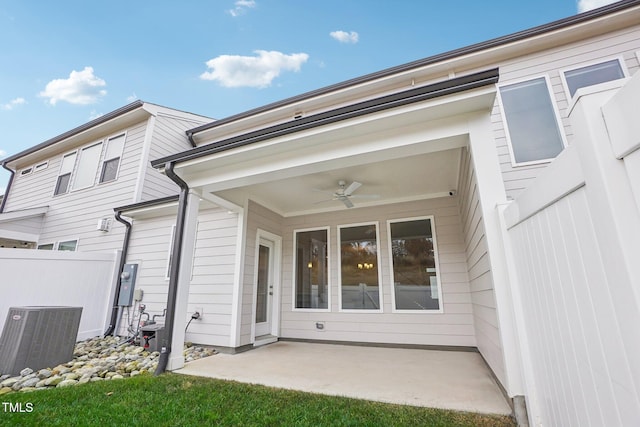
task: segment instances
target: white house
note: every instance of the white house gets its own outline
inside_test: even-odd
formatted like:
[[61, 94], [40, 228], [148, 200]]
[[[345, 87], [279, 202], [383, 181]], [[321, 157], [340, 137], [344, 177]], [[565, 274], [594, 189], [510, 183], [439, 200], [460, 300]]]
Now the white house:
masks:
[[140, 101], [132, 103], [26, 150], [2, 159], [2, 166], [12, 174], [0, 207], [0, 247], [22, 247], [55, 250], [103, 251], [122, 248], [123, 231], [122, 227], [113, 227], [113, 207], [121, 204], [138, 202], [175, 194], [178, 188], [167, 178], [150, 167], [150, 160], [191, 147], [183, 131], [212, 119]]
[[[148, 161], [175, 183], [168, 192], [113, 201], [108, 204], [127, 225], [126, 263], [139, 264], [137, 281], [149, 313], [161, 314], [167, 308], [168, 350], [182, 347], [186, 323], [195, 310], [203, 317], [190, 325], [187, 339], [237, 352], [281, 339], [365, 343], [459, 350], [478, 349], [507, 395], [521, 405], [526, 401], [532, 425], [638, 425], [640, 421], [640, 338], [635, 330], [640, 317], [640, 271], [633, 259], [640, 251], [640, 145], [636, 121], [640, 86], [640, 0], [624, 1], [535, 28], [441, 54], [326, 87], [221, 120], [190, 126], [185, 135], [190, 144], [145, 157], [137, 164], [149, 174]], [[169, 370], [184, 364], [181, 352], [164, 353]], [[35, 243], [64, 239], [41, 232]], [[32, 210], [23, 214], [36, 219], [50, 213]], [[11, 193], [5, 199], [6, 207], [17, 209]], [[122, 238], [125, 225], [112, 224]], [[17, 188], [22, 178], [17, 174], [10, 188]]]

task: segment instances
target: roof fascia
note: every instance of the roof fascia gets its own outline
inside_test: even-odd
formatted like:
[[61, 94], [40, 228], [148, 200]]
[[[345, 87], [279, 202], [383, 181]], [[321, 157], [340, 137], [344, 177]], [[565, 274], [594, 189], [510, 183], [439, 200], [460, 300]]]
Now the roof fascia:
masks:
[[497, 68], [477, 73], [444, 81], [365, 101], [268, 127], [219, 141], [152, 161], [152, 167], [161, 168], [168, 162], [181, 162], [205, 156], [222, 151], [313, 128], [401, 106], [457, 93], [497, 83], [499, 75]]
[[131, 103], [97, 118], [84, 124], [59, 135], [11, 156], [6, 157], [1, 164], [10, 165], [15, 164], [16, 161], [22, 158], [54, 146], [54, 145], [74, 137], [77, 137], [95, 128], [104, 126], [113, 121], [129, 115], [137, 110], [141, 109], [144, 104], [142, 101], [135, 101]]

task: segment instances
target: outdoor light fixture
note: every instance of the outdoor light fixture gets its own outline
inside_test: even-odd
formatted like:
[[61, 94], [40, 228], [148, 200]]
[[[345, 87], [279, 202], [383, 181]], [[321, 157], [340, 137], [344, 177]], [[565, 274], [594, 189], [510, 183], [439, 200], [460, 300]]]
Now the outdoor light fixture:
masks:
[[308, 267], [309, 269], [313, 268], [313, 266], [312, 262], [308, 262]]

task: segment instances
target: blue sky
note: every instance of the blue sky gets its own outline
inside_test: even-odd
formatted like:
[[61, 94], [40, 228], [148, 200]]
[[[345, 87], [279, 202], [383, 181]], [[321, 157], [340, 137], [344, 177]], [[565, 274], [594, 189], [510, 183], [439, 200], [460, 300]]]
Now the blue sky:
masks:
[[[138, 99], [219, 119], [259, 106], [348, 79], [545, 23], [613, 2], [609, 0], [459, 1], [323, 0], [294, 0], [126, 1], [115, 0], [100, 3], [77, 1], [38, 2], [26, 0], [0, 0], [0, 158], [16, 153]], [[0, 169], [0, 190], [4, 191], [10, 174]]]

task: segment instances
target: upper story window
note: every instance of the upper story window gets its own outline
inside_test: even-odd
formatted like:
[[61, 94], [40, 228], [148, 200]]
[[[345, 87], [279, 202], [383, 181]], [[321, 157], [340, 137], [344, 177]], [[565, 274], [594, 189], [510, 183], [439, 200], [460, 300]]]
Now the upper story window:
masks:
[[64, 156], [61, 163], [60, 171], [58, 176], [56, 185], [54, 195], [64, 194], [68, 192], [72, 173], [74, 168], [77, 152], [73, 152]]
[[95, 183], [96, 172], [98, 167], [102, 150], [102, 142], [84, 148], [80, 151], [80, 155], [72, 187], [73, 190], [90, 187]]
[[54, 195], [64, 194], [71, 190], [77, 190], [91, 187], [96, 184], [96, 177], [99, 184], [116, 180], [118, 173], [125, 141], [125, 134], [121, 134], [103, 141], [100, 141], [63, 156]]
[[102, 165], [99, 182], [101, 183], [116, 180], [124, 144], [125, 136], [124, 134], [108, 139], [104, 159]]
[[549, 85], [546, 77], [541, 77], [518, 83], [501, 86], [499, 92], [503, 116], [505, 120], [506, 135], [511, 148], [512, 161], [514, 165], [528, 164], [549, 161], [556, 157], [565, 147], [564, 138], [559, 127], [560, 120], [549, 90]]
[[594, 64], [571, 70], [563, 71], [562, 75], [566, 84], [570, 97], [573, 97], [578, 89], [585, 87], [619, 79], [625, 78], [625, 73], [619, 59], [614, 59], [605, 62]]

